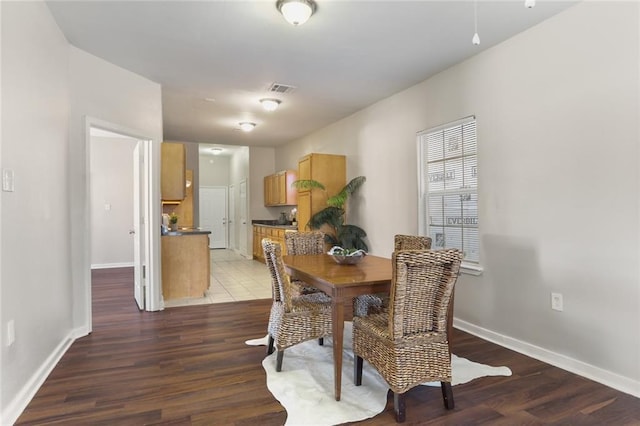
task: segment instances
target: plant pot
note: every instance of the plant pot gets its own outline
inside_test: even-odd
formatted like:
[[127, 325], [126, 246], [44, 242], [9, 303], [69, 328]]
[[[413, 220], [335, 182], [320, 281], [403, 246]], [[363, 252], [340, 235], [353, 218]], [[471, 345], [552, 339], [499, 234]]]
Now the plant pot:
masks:
[[170, 223], [170, 225], [169, 226], [171, 231], [176, 231], [178, 230], [178, 226], [177, 223]]

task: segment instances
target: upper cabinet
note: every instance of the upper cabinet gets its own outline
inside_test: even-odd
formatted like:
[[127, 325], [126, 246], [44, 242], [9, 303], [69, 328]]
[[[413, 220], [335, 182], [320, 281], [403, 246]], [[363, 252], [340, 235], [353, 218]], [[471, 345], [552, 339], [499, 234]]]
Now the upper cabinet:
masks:
[[291, 187], [291, 185], [297, 178], [297, 173], [293, 170], [285, 170], [275, 174], [266, 176], [264, 178], [264, 200], [265, 206], [278, 206], [297, 205], [297, 190]]
[[312, 215], [326, 207], [327, 193], [330, 197], [336, 194], [346, 185], [346, 157], [343, 155], [321, 154], [313, 153], [300, 158], [298, 165], [298, 178], [301, 180], [314, 180], [319, 182], [325, 186], [326, 191], [313, 190], [300, 190], [298, 193], [297, 215], [299, 231], [304, 231], [306, 226]]
[[180, 143], [161, 143], [161, 195], [163, 201], [180, 201], [184, 199], [186, 195], [186, 152], [185, 145]]

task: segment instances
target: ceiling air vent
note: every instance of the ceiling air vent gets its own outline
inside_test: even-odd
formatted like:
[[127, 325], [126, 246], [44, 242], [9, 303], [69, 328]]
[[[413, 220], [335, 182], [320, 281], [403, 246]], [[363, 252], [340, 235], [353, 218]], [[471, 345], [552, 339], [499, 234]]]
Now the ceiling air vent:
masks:
[[274, 93], [278, 93], [282, 94], [294, 92], [293, 91], [297, 88], [293, 86], [278, 83], [274, 83], [268, 88], [268, 92]]

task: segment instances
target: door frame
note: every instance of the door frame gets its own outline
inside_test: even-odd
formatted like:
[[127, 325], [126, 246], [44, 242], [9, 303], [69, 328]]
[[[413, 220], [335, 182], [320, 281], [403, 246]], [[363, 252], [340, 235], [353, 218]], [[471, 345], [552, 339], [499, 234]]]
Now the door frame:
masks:
[[235, 204], [236, 202], [235, 185], [231, 183], [228, 188], [228, 206], [227, 204], [228, 216], [227, 224], [228, 232], [228, 244], [229, 248], [236, 252], [238, 251], [237, 247], [236, 228], [236, 208]]
[[145, 189], [144, 168], [147, 161], [145, 153], [145, 147], [146, 141], [142, 141], [138, 140], [133, 151], [133, 228], [129, 233], [133, 232], [134, 250], [134, 298], [139, 309], [144, 310], [146, 297], [144, 289], [146, 288], [144, 267], [146, 262], [144, 258], [145, 252], [143, 243], [145, 230], [144, 225], [144, 198]]
[[[91, 137], [90, 132], [92, 127], [124, 135], [143, 142], [143, 154], [146, 160], [142, 174], [144, 178], [144, 208], [145, 226], [143, 242], [145, 255], [146, 267], [145, 310], [154, 311], [163, 309], [160, 255], [160, 223], [160, 142], [139, 131], [94, 117], [85, 116], [85, 167], [86, 173], [84, 182], [85, 190], [84, 216], [87, 226], [84, 233], [84, 246], [87, 250], [91, 247], [90, 190], [90, 171]], [[92, 331], [92, 300], [90, 256], [86, 252], [83, 259], [84, 290], [84, 303], [87, 314], [86, 324], [88, 333]]]

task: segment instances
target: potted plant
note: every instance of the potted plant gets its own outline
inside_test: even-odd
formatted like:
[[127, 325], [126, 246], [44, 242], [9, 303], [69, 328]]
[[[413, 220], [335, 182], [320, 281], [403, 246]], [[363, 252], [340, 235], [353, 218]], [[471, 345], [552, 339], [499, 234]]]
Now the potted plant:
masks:
[[[327, 198], [327, 207], [314, 214], [305, 226], [311, 229], [329, 228], [329, 232], [325, 232], [325, 241], [332, 246], [338, 246], [344, 249], [352, 249], [368, 251], [368, 247], [364, 240], [366, 237], [366, 232], [360, 227], [346, 223], [346, 204], [349, 196], [356, 192], [367, 179], [363, 176], [359, 176], [354, 178], [349, 182], [345, 186], [339, 193]], [[297, 180], [292, 183], [292, 186], [298, 189], [311, 190], [322, 190], [326, 192], [325, 186], [320, 182], [313, 180]]]
[[171, 231], [177, 231], [177, 227], [178, 217], [176, 213], [174, 212], [172, 212], [169, 217], [169, 222]]

